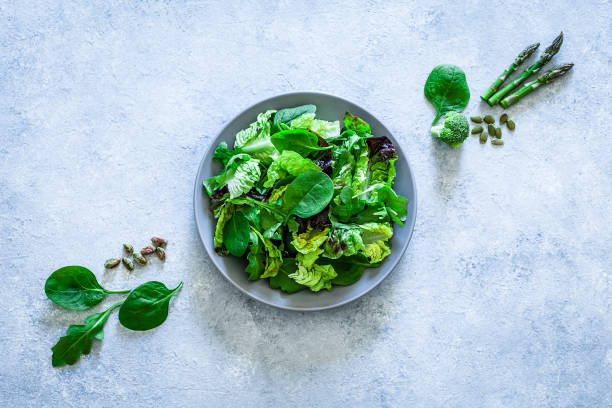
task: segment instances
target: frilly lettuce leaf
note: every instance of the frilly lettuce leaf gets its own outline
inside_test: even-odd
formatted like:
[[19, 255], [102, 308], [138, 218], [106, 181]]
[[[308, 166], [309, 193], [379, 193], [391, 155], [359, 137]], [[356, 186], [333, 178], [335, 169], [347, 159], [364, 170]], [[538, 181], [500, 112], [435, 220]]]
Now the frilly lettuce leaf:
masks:
[[297, 176], [307, 171], [321, 171], [321, 168], [315, 164], [309, 159], [303, 157], [294, 151], [284, 150], [272, 163], [268, 169], [266, 180], [263, 185], [266, 188], [273, 187], [276, 181], [281, 180], [289, 176]]
[[325, 120], [315, 119], [315, 113], [306, 113], [295, 119], [290, 122], [290, 128], [295, 129], [300, 129], [309, 130], [319, 135], [325, 139], [340, 136], [340, 126], [339, 121], [330, 122]]
[[298, 252], [304, 254], [315, 251], [317, 249], [327, 240], [327, 235], [329, 231], [329, 228], [317, 229], [313, 229], [309, 224], [307, 230], [301, 234], [293, 233], [293, 239], [291, 243]]
[[361, 235], [363, 241], [366, 245], [373, 242], [381, 240], [385, 241], [392, 237], [393, 233], [393, 229], [390, 223], [376, 223], [373, 222], [369, 223], [360, 224], [359, 226], [362, 230]]
[[312, 291], [316, 292], [322, 289], [330, 290], [332, 286], [331, 282], [337, 275], [332, 265], [319, 265], [315, 264], [308, 268], [301, 264], [298, 259], [297, 271], [288, 275], [288, 276], [298, 283], [309, 287]]
[[269, 110], [269, 111], [259, 114], [256, 121], [247, 128], [237, 133], [234, 145], [234, 149], [242, 153], [246, 153], [259, 160], [268, 163], [274, 159], [278, 154], [275, 148], [270, 141], [271, 130], [272, 124], [270, 119], [275, 110]]
[[252, 230], [263, 244], [264, 249], [266, 253], [266, 258], [264, 272], [260, 276], [260, 278], [266, 278], [274, 276], [277, 274], [283, 263], [282, 254], [281, 249], [276, 246], [270, 239], [264, 238], [257, 230], [253, 229]]
[[260, 178], [261, 172], [259, 165], [259, 160], [253, 158], [246, 154], [238, 154], [231, 157], [227, 162], [224, 171], [220, 174], [216, 176], [208, 178], [203, 181], [203, 185], [210, 197], [214, 191], [226, 185], [228, 187], [230, 198], [235, 198], [248, 192]]
[[365, 247], [364, 253], [369, 260], [373, 263], [381, 262], [383, 259], [391, 253], [390, 249], [383, 240], [379, 240], [372, 243], [366, 244]]
[[329, 258], [336, 259], [342, 256], [349, 256], [357, 254], [359, 251], [363, 251], [365, 247], [361, 234], [361, 231], [359, 227], [354, 226], [354, 227], [335, 229], [330, 238], [325, 242], [324, 249], [325, 256]]

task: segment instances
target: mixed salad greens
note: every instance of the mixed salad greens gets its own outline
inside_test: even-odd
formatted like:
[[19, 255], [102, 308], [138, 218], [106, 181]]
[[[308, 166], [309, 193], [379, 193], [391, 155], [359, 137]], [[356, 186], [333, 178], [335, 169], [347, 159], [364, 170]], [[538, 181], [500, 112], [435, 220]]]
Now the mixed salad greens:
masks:
[[245, 270], [251, 280], [268, 278], [270, 286], [291, 294], [306, 288], [316, 292], [337, 285], [349, 285], [359, 280], [366, 268], [379, 266], [380, 262], [391, 253], [389, 240], [393, 233], [392, 223], [403, 226], [407, 213], [407, 199], [398, 195], [393, 189], [397, 156], [393, 143], [385, 136], [373, 136], [369, 124], [347, 112], [341, 130], [339, 121], [330, 122], [316, 118], [314, 104], [260, 113], [254, 123], [237, 133], [232, 151], [224, 141], [216, 147], [213, 157], [224, 165], [221, 173], [202, 182], [211, 202], [211, 209], [217, 221], [214, 237], [214, 248], [218, 254], [245, 257], [248, 263]]

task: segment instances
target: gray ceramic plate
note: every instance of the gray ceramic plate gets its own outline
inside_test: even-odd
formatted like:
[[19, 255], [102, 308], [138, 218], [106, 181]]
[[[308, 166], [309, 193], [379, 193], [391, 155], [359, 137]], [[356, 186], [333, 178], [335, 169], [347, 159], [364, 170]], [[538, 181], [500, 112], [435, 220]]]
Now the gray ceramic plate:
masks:
[[[373, 289], [394, 269], [407, 247], [412, 234], [416, 216], [416, 191], [412, 172], [400, 145], [387, 128], [370, 113], [353, 103], [338, 97], [326, 94], [313, 92], [297, 92], [272, 97], [249, 107], [228, 123], [214, 140], [200, 164], [195, 181], [194, 206], [196, 223], [200, 237], [211, 259], [222, 274], [241, 291], [251, 297], [266, 304], [285, 309], [300, 311], [312, 311], [332, 308], [353, 301]], [[399, 158], [396, 164], [397, 175], [394, 188], [399, 194], [409, 199], [407, 220], [404, 227], [394, 226], [394, 235], [391, 240], [392, 251], [379, 268], [367, 269], [359, 281], [349, 286], [334, 286], [332, 290], [315, 293], [306, 290], [292, 294], [287, 294], [279, 290], [270, 288], [267, 280], [249, 281], [245, 272], [246, 261], [231, 256], [223, 257], [215, 253], [213, 243], [215, 221], [209, 209], [209, 199], [202, 187], [202, 179], [218, 174], [221, 169], [220, 164], [212, 161], [212, 154], [217, 144], [224, 140], [229, 146], [233, 146], [235, 134], [255, 121], [257, 114], [267, 110], [298, 106], [304, 104], [313, 104], [317, 106], [317, 117], [326, 120], [342, 120], [346, 111], [362, 118], [371, 125], [374, 135], [386, 135], [392, 140], [396, 147]]]

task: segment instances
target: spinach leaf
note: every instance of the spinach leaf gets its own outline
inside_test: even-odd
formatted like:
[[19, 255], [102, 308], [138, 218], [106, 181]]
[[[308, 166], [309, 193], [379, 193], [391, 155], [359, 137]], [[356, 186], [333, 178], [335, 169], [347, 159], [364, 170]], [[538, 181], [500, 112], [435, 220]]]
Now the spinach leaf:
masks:
[[163, 283], [156, 281], [150, 281], [139, 286], [132, 290], [121, 306], [119, 313], [119, 321], [125, 327], [132, 330], [141, 331], [152, 329], [162, 324], [167, 318], [170, 299], [178, 292], [183, 285], [183, 281], [173, 290], [168, 289]]
[[344, 125], [347, 130], [352, 131], [360, 135], [365, 134], [371, 134], [371, 129], [369, 124], [360, 118], [356, 116], [352, 115], [346, 111], [344, 119]]
[[293, 214], [303, 218], [307, 218], [320, 212], [328, 205], [332, 198], [334, 189], [333, 184], [329, 176], [323, 172], [309, 171], [297, 176], [294, 181], [289, 184], [285, 192], [283, 199], [283, 205], [286, 210]]
[[113, 309], [121, 305], [124, 302], [118, 302], [105, 311], [100, 313], [93, 314], [87, 317], [84, 325], [71, 325], [67, 330], [66, 336], [61, 337], [57, 344], [52, 347], [52, 366], [57, 367], [62, 366], [67, 364], [72, 365], [78, 360], [81, 354], [89, 354], [92, 344], [92, 339], [103, 340], [103, 327]]
[[406, 207], [408, 203], [408, 199], [399, 195], [390, 187], [381, 183], [378, 183], [373, 185], [358, 195], [361, 196], [375, 195], [376, 199], [372, 204], [380, 203], [384, 204], [390, 218], [399, 225], [404, 226], [403, 221], [405, 221], [407, 215], [407, 211]]
[[269, 278], [269, 283], [271, 288], [275, 289], [279, 288], [283, 291], [290, 294], [303, 290], [307, 286], [297, 283], [287, 275], [292, 274], [297, 271], [297, 264], [295, 258], [288, 258], [283, 260], [284, 261], [282, 266], [278, 272], [277, 275]]
[[271, 137], [271, 142], [279, 152], [286, 150], [293, 151], [304, 157], [315, 151], [327, 150], [333, 148], [330, 146], [324, 147], [320, 147], [318, 143], [318, 136], [310, 131], [295, 129], [297, 130], [286, 130], [275, 133]]
[[316, 112], [316, 106], [311, 104], [307, 104], [291, 108], [287, 108], [279, 110], [275, 113], [273, 123], [276, 128], [280, 128], [280, 125], [283, 124], [288, 123], [304, 114]]
[[249, 240], [249, 224], [247, 218], [240, 212], [236, 212], [224, 225], [223, 232], [224, 245], [232, 255], [240, 257], [245, 253]]
[[65, 266], [55, 271], [50, 275], [45, 284], [45, 293], [53, 302], [68, 309], [77, 310], [84, 310], [90, 308], [99, 303], [110, 293], [126, 293], [130, 290], [114, 291], [110, 291], [103, 288], [98, 282], [94, 274], [87, 268], [80, 266]]
[[426, 81], [424, 90], [426, 98], [433, 104], [437, 111], [437, 115], [431, 125], [436, 123], [441, 116], [450, 111], [461, 112], [468, 104], [470, 97], [470, 93], [465, 74], [462, 69], [457, 66], [449, 64], [443, 64], [435, 67], [430, 74]]

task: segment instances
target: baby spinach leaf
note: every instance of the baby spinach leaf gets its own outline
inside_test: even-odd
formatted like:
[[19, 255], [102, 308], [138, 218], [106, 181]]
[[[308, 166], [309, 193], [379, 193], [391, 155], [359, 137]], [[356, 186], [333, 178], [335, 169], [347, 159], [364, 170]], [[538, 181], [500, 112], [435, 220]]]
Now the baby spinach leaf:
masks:
[[287, 108], [279, 110], [275, 114], [273, 123], [276, 128], [280, 128], [280, 124], [288, 123], [304, 114], [316, 112], [316, 106], [311, 104], [307, 104], [291, 108]]
[[66, 336], [61, 337], [57, 344], [52, 347], [52, 366], [57, 367], [62, 366], [67, 364], [72, 365], [79, 359], [81, 354], [89, 354], [93, 339], [103, 340], [103, 327], [113, 309], [121, 305], [124, 302], [118, 302], [103, 312], [93, 314], [87, 317], [83, 325], [71, 325], [67, 330]]
[[248, 245], [249, 239], [249, 223], [246, 217], [240, 212], [235, 212], [233, 216], [225, 223], [223, 230], [224, 245], [232, 255], [239, 257], [243, 255]]
[[310, 131], [296, 129], [294, 130], [286, 130], [275, 133], [271, 137], [271, 142], [279, 152], [286, 150], [294, 151], [304, 157], [315, 151], [327, 150], [333, 148], [330, 146], [324, 147], [320, 147], [318, 143], [318, 136]]
[[297, 283], [287, 275], [292, 274], [297, 271], [297, 266], [295, 258], [288, 258], [283, 260], [284, 261], [282, 266], [278, 272], [276, 276], [269, 278], [269, 283], [271, 288], [275, 289], [279, 288], [283, 291], [290, 294], [303, 290], [307, 286]]
[[424, 89], [426, 98], [433, 104], [437, 111], [437, 115], [431, 125], [436, 123], [441, 116], [450, 111], [461, 112], [468, 104], [470, 97], [470, 93], [465, 74], [462, 69], [457, 66], [449, 64], [443, 64], [435, 67], [430, 74], [426, 81]]
[[329, 176], [322, 172], [311, 171], [303, 173], [295, 178], [295, 180], [288, 185], [283, 198], [283, 205], [286, 210], [293, 214], [303, 218], [307, 218], [320, 212], [328, 205], [332, 198], [334, 189], [333, 184]]
[[352, 115], [346, 111], [344, 119], [344, 125], [347, 130], [353, 131], [359, 134], [371, 134], [371, 129], [369, 124], [360, 118], [356, 116]]
[[77, 310], [84, 310], [90, 308], [99, 303], [110, 293], [126, 293], [130, 290], [116, 291], [110, 291], [103, 288], [98, 282], [94, 274], [87, 268], [80, 266], [65, 266], [55, 271], [50, 275], [45, 284], [45, 293], [53, 302], [68, 309]]
[[178, 292], [183, 285], [183, 281], [173, 290], [168, 289], [163, 283], [156, 281], [151, 281], [143, 284], [132, 290], [121, 306], [119, 313], [119, 321], [125, 327], [132, 330], [141, 331], [152, 329], [162, 324], [167, 318], [170, 299]]

